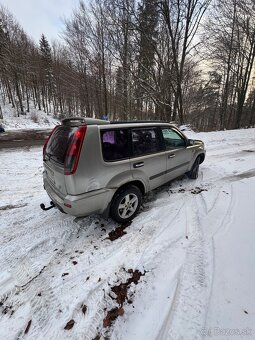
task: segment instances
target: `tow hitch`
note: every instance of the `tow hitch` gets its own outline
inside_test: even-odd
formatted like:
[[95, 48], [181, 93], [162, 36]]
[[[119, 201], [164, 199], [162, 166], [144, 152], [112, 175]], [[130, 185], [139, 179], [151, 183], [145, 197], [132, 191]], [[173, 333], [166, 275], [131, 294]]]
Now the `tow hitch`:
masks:
[[41, 209], [45, 211], [49, 210], [55, 207], [55, 205], [51, 200], [50, 202], [50, 206], [46, 208], [44, 204], [42, 202], [40, 205]]

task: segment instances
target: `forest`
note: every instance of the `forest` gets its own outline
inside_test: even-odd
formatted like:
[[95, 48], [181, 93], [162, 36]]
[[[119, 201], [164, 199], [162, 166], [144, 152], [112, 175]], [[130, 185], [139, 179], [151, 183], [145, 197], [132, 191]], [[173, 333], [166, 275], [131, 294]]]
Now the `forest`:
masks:
[[255, 33], [255, 6], [253, 0], [139, 0], [93, 0], [85, 2], [81, 1], [70, 18], [65, 18], [65, 27], [58, 40], [49, 42], [43, 31], [40, 41], [35, 41], [23, 29], [7, 8], [0, 7], [0, 120], [3, 116], [1, 106], [10, 103], [18, 116], [27, 114], [33, 107], [60, 118], [72, 116], [102, 117], [112, 120], [160, 120], [182, 124], [190, 124], [195, 129], [203, 131], [245, 128], [255, 126], [255, 85], [254, 81]]

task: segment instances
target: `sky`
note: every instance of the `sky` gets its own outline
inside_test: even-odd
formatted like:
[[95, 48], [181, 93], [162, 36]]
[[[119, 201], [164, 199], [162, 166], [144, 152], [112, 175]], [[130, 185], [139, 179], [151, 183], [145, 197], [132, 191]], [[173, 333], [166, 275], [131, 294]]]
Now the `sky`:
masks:
[[63, 20], [65, 17], [67, 18], [71, 16], [72, 10], [78, 6], [80, 0], [0, 0], [0, 4], [7, 8], [14, 16], [28, 35], [32, 37], [37, 42], [38, 42], [42, 33], [46, 36], [49, 41], [60, 38], [60, 34], [64, 27]]

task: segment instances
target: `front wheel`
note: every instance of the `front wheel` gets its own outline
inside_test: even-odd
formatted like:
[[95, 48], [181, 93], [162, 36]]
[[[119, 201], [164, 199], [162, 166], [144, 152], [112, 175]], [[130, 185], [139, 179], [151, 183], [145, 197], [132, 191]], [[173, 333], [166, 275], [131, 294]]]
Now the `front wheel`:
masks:
[[199, 156], [195, 161], [193, 165], [191, 170], [187, 173], [187, 176], [192, 179], [196, 179], [198, 178], [199, 166], [200, 163]]
[[131, 185], [124, 189], [125, 190], [119, 192], [114, 198], [111, 207], [111, 215], [114, 220], [121, 223], [127, 222], [133, 219], [140, 207], [142, 200], [142, 196], [141, 192], [136, 186], [132, 185]]

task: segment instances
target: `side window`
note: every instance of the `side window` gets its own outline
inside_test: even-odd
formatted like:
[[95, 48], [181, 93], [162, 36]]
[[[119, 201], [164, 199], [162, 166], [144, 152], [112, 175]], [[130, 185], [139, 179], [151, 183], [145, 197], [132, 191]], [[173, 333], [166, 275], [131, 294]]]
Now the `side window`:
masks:
[[161, 145], [160, 140], [157, 129], [155, 128], [142, 128], [140, 129], [133, 129], [132, 132], [132, 144], [133, 156], [137, 157], [138, 156], [155, 153], [161, 151]]
[[110, 130], [101, 130], [101, 141], [102, 147], [103, 157], [105, 161], [114, 161], [121, 160], [129, 158], [128, 136], [128, 130], [126, 129], [114, 129]]
[[185, 144], [185, 140], [175, 131], [170, 128], [162, 128], [162, 132], [164, 141], [165, 143], [166, 149], [169, 149], [179, 147], [183, 147], [187, 144]]

